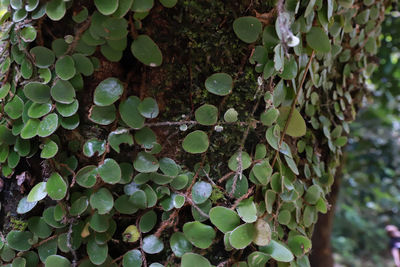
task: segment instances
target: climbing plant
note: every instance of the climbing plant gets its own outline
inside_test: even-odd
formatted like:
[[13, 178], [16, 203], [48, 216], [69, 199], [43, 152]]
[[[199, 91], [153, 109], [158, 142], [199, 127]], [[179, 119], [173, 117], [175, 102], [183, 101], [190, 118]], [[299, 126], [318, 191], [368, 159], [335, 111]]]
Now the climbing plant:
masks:
[[370, 59], [377, 51], [380, 26], [390, 2], [373, 0], [247, 1], [232, 3], [220, 1], [134, 0], [49, 0], [1, 0], [1, 84], [0, 159], [3, 178], [3, 195], [13, 196], [12, 201], [3, 199], [3, 220], [0, 259], [10, 266], [36, 266], [41, 262], [46, 266], [194, 266], [263, 266], [278, 262], [279, 266], [309, 266], [308, 255], [312, 248], [310, 237], [319, 212], [325, 213], [329, 207], [325, 197], [329, 192], [351, 122], [366, 90], [364, 83], [376, 66]]

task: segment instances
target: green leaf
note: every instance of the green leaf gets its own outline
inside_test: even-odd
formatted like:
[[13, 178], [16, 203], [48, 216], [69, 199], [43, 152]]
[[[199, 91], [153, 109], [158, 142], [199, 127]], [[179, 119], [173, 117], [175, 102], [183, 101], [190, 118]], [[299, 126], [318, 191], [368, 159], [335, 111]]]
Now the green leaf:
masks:
[[291, 251], [283, 245], [275, 240], [271, 240], [270, 244], [268, 246], [262, 247], [261, 246], [260, 251], [265, 253], [269, 255], [274, 259], [277, 261], [282, 262], [291, 262], [294, 258], [294, 257]]
[[118, 6], [118, 0], [94, 0], [95, 5], [98, 11], [104, 15], [110, 15], [112, 14], [117, 10]]
[[195, 117], [198, 122], [203, 125], [212, 125], [216, 124], [218, 117], [218, 109], [213, 105], [208, 104], [204, 104], [195, 111]]
[[310, 31], [306, 34], [306, 40], [309, 46], [313, 49], [319, 52], [328, 53], [330, 52], [331, 48], [331, 46], [329, 38], [322, 28], [318, 27], [312, 27]]
[[260, 115], [260, 120], [262, 123], [263, 124], [267, 126], [271, 126], [277, 119], [279, 115], [279, 110], [275, 108], [270, 108], [265, 112]]
[[120, 152], [120, 147], [119, 149], [120, 144], [124, 143], [130, 145], [130, 146], [134, 144], [132, 135], [130, 134], [128, 129], [122, 128], [118, 128], [118, 129], [110, 133], [108, 137], [108, 141], [110, 146], [118, 153]]
[[20, 214], [24, 214], [28, 212], [34, 208], [36, 206], [37, 202], [37, 201], [28, 202], [27, 197], [23, 197], [19, 202], [17, 208], [17, 213]]
[[278, 74], [282, 79], [289, 80], [296, 78], [298, 70], [298, 66], [296, 61], [294, 57], [290, 57], [290, 58], [288, 61], [286, 58], [284, 65], [282, 73]]
[[238, 38], [247, 43], [252, 43], [256, 41], [259, 37], [259, 36], [262, 31], [262, 25], [260, 21], [256, 18], [251, 16], [246, 16], [248, 17], [241, 17], [236, 19], [233, 24], [233, 28], [235, 33], [238, 37]]
[[187, 239], [195, 246], [199, 248], [204, 249], [208, 248], [212, 243], [216, 235], [216, 234], [214, 230], [211, 226], [195, 221], [197, 222], [189, 222], [185, 223], [183, 227], [183, 231]]
[[55, 132], [58, 127], [58, 115], [54, 113], [52, 113], [48, 115], [41, 120], [38, 126], [37, 131], [38, 136], [42, 137], [46, 137], [51, 135], [51, 134]]
[[181, 267], [211, 267], [211, 265], [209, 261], [204, 257], [198, 254], [192, 253], [186, 253], [182, 256]]
[[81, 23], [87, 19], [88, 15], [88, 9], [86, 7], [82, 7], [82, 10], [81, 10], [77, 13], [72, 16], [72, 19], [77, 23]]
[[94, 71], [94, 67], [92, 61], [87, 57], [82, 54], [80, 54], [76, 53], [78, 54], [73, 54], [72, 57], [75, 63], [74, 66], [75, 64], [76, 71], [84, 75], [85, 76], [90, 76], [92, 75]]
[[317, 202], [320, 198], [323, 193], [323, 192], [320, 186], [316, 185], [311, 185], [307, 190], [305, 195], [304, 200], [309, 204], [313, 205], [317, 203]]
[[160, 0], [160, 2], [163, 6], [167, 8], [171, 8], [175, 6], [177, 4], [178, 0]]
[[239, 167], [240, 158], [240, 154], [241, 154], [242, 170], [244, 170], [250, 167], [251, 166], [251, 162], [252, 160], [248, 153], [243, 151], [241, 152], [237, 152], [231, 156], [228, 162], [228, 167], [233, 171], [237, 171], [237, 170]]
[[231, 233], [229, 237], [229, 241], [232, 246], [233, 247], [237, 249], [243, 249], [247, 247], [253, 240], [256, 234], [256, 230], [253, 224], [246, 223], [235, 228]]
[[105, 214], [109, 212], [113, 208], [114, 202], [113, 197], [109, 190], [105, 188], [100, 188], [97, 192], [93, 193], [90, 197], [90, 204], [93, 209], [97, 209], [99, 214]]
[[142, 266], [142, 255], [140, 251], [136, 249], [128, 251], [124, 254], [122, 263], [123, 267], [138, 267]]
[[170, 241], [170, 246], [173, 252], [177, 257], [181, 257], [186, 253], [192, 251], [192, 244], [186, 239], [185, 235], [181, 232], [174, 232], [170, 238], [169, 243]]
[[50, 92], [53, 99], [58, 102], [64, 104], [71, 104], [75, 99], [76, 94], [74, 88], [69, 81], [59, 80], [57, 80], [55, 84], [52, 87]]
[[46, 68], [50, 66], [54, 63], [55, 57], [54, 52], [51, 50], [45, 47], [41, 46], [35, 46], [37, 47], [33, 47], [30, 51], [30, 54], [34, 57], [36, 66], [40, 67], [41, 68]]
[[59, 78], [63, 80], [68, 80], [75, 76], [76, 72], [75, 63], [72, 57], [68, 55], [60, 57], [56, 62], [55, 67], [55, 69], [56, 73]]
[[[287, 127], [286, 134], [293, 137], [300, 137], [306, 134], [306, 125], [304, 120], [302, 116], [297, 109], [294, 109], [291, 117]], [[281, 129], [284, 129], [286, 121], [287, 121], [290, 111], [290, 107], [281, 107], [279, 110], [280, 114], [278, 118], [278, 123]]]
[[291, 215], [290, 211], [286, 210], [280, 210], [278, 217], [278, 222], [282, 225], [287, 225], [289, 224], [291, 219]]
[[32, 188], [27, 197], [27, 201], [30, 202], [35, 202], [39, 201], [43, 199], [47, 196], [46, 186], [46, 182], [41, 182], [37, 184]]
[[26, 97], [36, 103], [48, 103], [50, 99], [50, 87], [44, 84], [37, 82], [31, 82], [25, 85], [23, 90]]
[[58, 150], [58, 145], [53, 141], [48, 139], [44, 142], [43, 147], [40, 156], [42, 158], [47, 159], [52, 158], [57, 154]]
[[137, 12], [147, 12], [152, 8], [154, 4], [154, 0], [135, 0], [133, 3], [132, 7], [132, 11]]
[[268, 223], [263, 218], [259, 218], [261, 219], [258, 219], [254, 225], [255, 225], [256, 233], [254, 238], [253, 241], [256, 245], [260, 246], [264, 246], [269, 244], [271, 240], [271, 229]]
[[4, 99], [8, 94], [9, 92], [11, 87], [10, 83], [6, 82], [8, 83], [3, 84], [0, 89], [0, 99]]
[[83, 196], [73, 201], [69, 211], [70, 216], [77, 216], [82, 214], [87, 208], [89, 204], [89, 201], [87, 197], [85, 196]]
[[140, 103], [140, 99], [138, 97], [134, 96], [130, 96], [125, 100], [120, 103], [119, 108], [119, 112], [122, 120], [130, 127], [136, 129], [143, 127], [144, 121], [145, 120], [143, 116], [139, 113], [138, 107]]
[[98, 265], [99, 265], [105, 262], [108, 255], [108, 247], [107, 243], [105, 244], [97, 244], [94, 237], [90, 238], [87, 244], [86, 249], [87, 252], [90, 260], [93, 264]]
[[153, 235], [152, 235], [145, 237], [143, 240], [143, 245], [142, 247], [144, 252], [145, 252], [148, 254], [156, 254], [160, 252], [164, 249], [164, 246], [161, 240], [155, 236]]
[[29, 241], [33, 236], [31, 232], [25, 231], [19, 231], [13, 230], [8, 233], [8, 234], [6, 238], [9, 248], [10, 247], [15, 250], [20, 251], [26, 251], [30, 249], [31, 247], [31, 243], [30, 245]]
[[40, 118], [45, 115], [49, 113], [52, 109], [52, 104], [50, 103], [38, 104], [40, 103], [34, 103], [29, 107], [28, 112], [28, 116], [32, 118]]
[[159, 162], [161, 171], [166, 175], [171, 176], [177, 176], [180, 170], [180, 166], [175, 163], [175, 161], [169, 158], [161, 158]]
[[137, 108], [140, 113], [143, 117], [148, 118], [150, 119], [155, 118], [158, 116], [159, 110], [157, 103], [154, 98], [147, 97], [142, 101], [141, 101]]
[[22, 115], [24, 107], [24, 103], [20, 97], [16, 95], [11, 99], [13, 100], [8, 101], [6, 105], [4, 106], [4, 110], [11, 119], [18, 119]]
[[123, 92], [124, 89], [122, 83], [116, 78], [108, 78], [99, 83], [99, 84], [96, 88], [94, 94], [94, 103], [98, 106], [108, 106], [112, 104], [118, 100], [121, 96]]
[[58, 255], [51, 255], [47, 257], [45, 263], [45, 267], [55, 267], [53, 266], [62, 267], [67, 267], [71, 266], [71, 262], [66, 258], [62, 256]]
[[250, 199], [245, 199], [240, 202], [236, 209], [239, 215], [242, 220], [248, 223], [252, 223], [256, 221], [257, 219], [257, 209], [251, 197]]
[[182, 145], [184, 150], [189, 153], [196, 154], [205, 152], [208, 149], [209, 143], [208, 137], [206, 133], [200, 130], [196, 130], [188, 134], [183, 141]]
[[48, 237], [49, 237], [52, 232], [52, 228], [44, 221], [44, 219], [38, 216], [34, 216], [28, 219], [28, 229], [40, 238], [44, 239]]
[[156, 213], [152, 210], [151, 210], [147, 212], [140, 218], [139, 225], [140, 232], [145, 233], [150, 232], [154, 227], [157, 222], [157, 217]]
[[230, 209], [221, 206], [217, 206], [212, 208], [209, 213], [210, 219], [213, 224], [221, 231], [224, 233], [231, 231], [237, 227], [240, 223], [240, 218], [238, 214], [234, 211]]
[[115, 160], [111, 158], [108, 158], [104, 160], [104, 161], [97, 169], [99, 174], [103, 181], [110, 184], [114, 184], [119, 182], [121, 178], [121, 170], [118, 164]]
[[106, 141], [104, 140], [99, 140], [95, 138], [90, 138], [92, 139], [87, 140], [84, 145], [83, 148], [83, 152], [85, 156], [90, 157], [94, 156], [97, 152], [97, 156], [101, 156], [106, 150]]
[[233, 87], [233, 81], [231, 76], [225, 73], [215, 73], [207, 78], [205, 82], [205, 86], [207, 90], [211, 93], [221, 96], [223, 96], [227, 95], [232, 92], [231, 91]]
[[89, 114], [89, 119], [94, 122], [101, 125], [108, 125], [112, 123], [116, 118], [116, 109], [114, 105], [113, 104], [109, 106], [95, 106], [97, 105], [92, 106], [91, 110]]
[[35, 28], [31, 26], [27, 26], [20, 31], [21, 39], [26, 42], [32, 42], [36, 39], [37, 33], [37, 32]]
[[110, 227], [110, 223], [109, 216], [107, 215], [101, 215], [97, 213], [99, 212], [95, 212], [90, 218], [89, 223], [90, 227], [96, 232], [98, 233], [108, 231], [106, 230]]
[[212, 191], [212, 185], [206, 182], [200, 181], [201, 182], [197, 182], [193, 185], [191, 195], [192, 195], [192, 199], [195, 204], [201, 204], [205, 202], [211, 195]]
[[304, 236], [300, 235], [290, 236], [289, 234], [288, 245], [290, 249], [296, 257], [300, 257], [307, 253], [311, 250], [312, 244], [310, 239]]
[[267, 185], [269, 181], [273, 170], [268, 161], [264, 160], [260, 162], [255, 164], [253, 167], [252, 171], [254, 175], [257, 179], [262, 185]]
[[46, 184], [46, 186], [47, 194], [54, 200], [60, 200], [64, 198], [66, 196], [67, 192], [67, 185], [63, 178], [58, 173], [54, 172], [50, 177]]
[[148, 153], [144, 152], [139, 152], [136, 158], [133, 163], [134, 168], [139, 172], [148, 173], [157, 171], [159, 167], [159, 164], [156, 158], [152, 155]]
[[230, 108], [225, 112], [224, 116], [224, 120], [227, 122], [236, 122], [238, 119], [238, 113], [234, 108]]
[[61, 20], [64, 16], [66, 12], [66, 8], [65, 1], [61, 0], [52, 0], [46, 3], [46, 13], [49, 18], [54, 21], [56, 21]]
[[12, 261], [12, 263], [11, 267], [25, 267], [26, 265], [26, 260], [25, 258], [17, 257]]
[[133, 1], [134, 0], [119, 0], [118, 8], [113, 14], [114, 18], [115, 17], [121, 18], [125, 16], [126, 14], [130, 9], [132, 5]]
[[133, 42], [131, 46], [131, 51], [134, 56], [142, 63], [151, 67], [156, 67], [161, 65], [163, 60], [161, 51], [160, 50], [156, 43], [147, 35], [139, 35]]
[[81, 186], [87, 188], [91, 188], [96, 182], [97, 168], [98, 167], [93, 165], [89, 165], [80, 169], [76, 174], [76, 182]]

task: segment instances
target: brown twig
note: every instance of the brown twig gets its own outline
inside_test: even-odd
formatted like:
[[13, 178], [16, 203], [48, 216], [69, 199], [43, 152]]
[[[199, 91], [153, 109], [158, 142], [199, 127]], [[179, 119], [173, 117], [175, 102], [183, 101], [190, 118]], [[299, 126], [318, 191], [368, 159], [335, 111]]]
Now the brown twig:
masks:
[[290, 111], [287, 118], [281, 137], [278, 144], [278, 148], [274, 157], [271, 167], [273, 168], [276, 162], [279, 155], [281, 146], [283, 142], [289, 123], [294, 111], [299, 96], [306, 77], [310, 66], [313, 59], [315, 55], [315, 51], [313, 50], [309, 60], [304, 71], [301, 81], [298, 88], [294, 99], [291, 106]]

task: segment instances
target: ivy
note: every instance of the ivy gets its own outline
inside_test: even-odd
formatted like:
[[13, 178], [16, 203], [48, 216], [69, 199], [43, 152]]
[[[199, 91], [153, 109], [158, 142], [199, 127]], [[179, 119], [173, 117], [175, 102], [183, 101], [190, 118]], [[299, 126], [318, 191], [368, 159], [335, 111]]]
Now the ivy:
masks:
[[[313, 227], [320, 212], [326, 212], [329, 205], [326, 200], [349, 130], [349, 124], [359, 106], [353, 96], [363, 94], [371, 58], [379, 45], [380, 25], [387, 2], [355, 1], [282, 1], [254, 4], [255, 16], [242, 4], [215, 2], [204, 8], [205, 3], [168, 0], [93, 0], [84, 7], [74, 1], [34, 1], [10, 0], [1, 3], [1, 72], [0, 163], [2, 175], [21, 188], [15, 209], [27, 223], [27, 229], [3, 229], [1, 261], [17, 266], [37, 266], [40, 262], [46, 266], [119, 266], [159, 266], [158, 260], [183, 266], [205, 266], [218, 265], [263, 266], [273, 261], [290, 263], [294, 266], [307, 266]], [[193, 31], [192, 26], [200, 22], [202, 27]]]

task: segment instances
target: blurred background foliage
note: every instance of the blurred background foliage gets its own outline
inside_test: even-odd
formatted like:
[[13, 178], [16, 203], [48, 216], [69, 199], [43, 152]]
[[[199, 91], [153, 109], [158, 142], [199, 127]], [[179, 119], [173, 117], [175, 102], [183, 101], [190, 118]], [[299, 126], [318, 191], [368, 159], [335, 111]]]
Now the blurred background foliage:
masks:
[[[364, 109], [359, 112], [357, 119], [352, 125], [351, 137], [348, 144], [344, 172], [332, 235], [332, 244], [335, 254], [335, 260], [338, 264], [346, 266], [394, 266], [390, 253], [388, 244], [389, 240], [384, 229], [386, 224], [394, 224], [400, 227], [400, 168], [400, 51], [400, 12], [393, 11], [388, 14], [383, 24], [381, 39], [381, 48], [375, 60], [380, 64], [370, 81], [371, 99], [365, 99]], [[392, 10], [399, 10], [395, 6]]]

